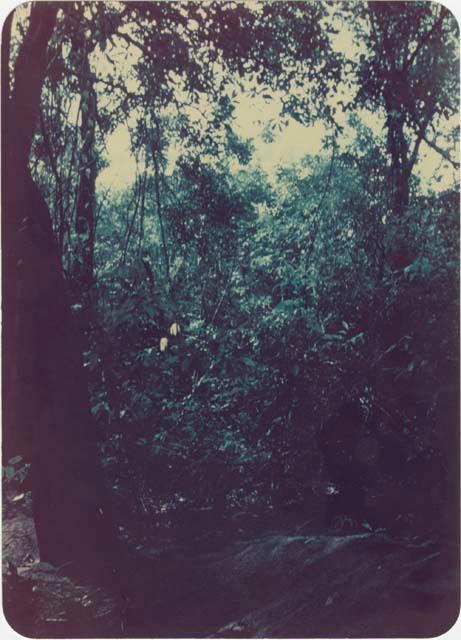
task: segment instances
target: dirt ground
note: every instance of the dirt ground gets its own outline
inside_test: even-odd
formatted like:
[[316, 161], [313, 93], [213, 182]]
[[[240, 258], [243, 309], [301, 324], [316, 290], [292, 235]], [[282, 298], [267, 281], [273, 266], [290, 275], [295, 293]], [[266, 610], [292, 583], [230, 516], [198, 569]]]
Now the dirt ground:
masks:
[[25, 497], [4, 509], [3, 530], [3, 601], [7, 620], [21, 634], [37, 637], [243, 637], [425, 637], [439, 635], [452, 626], [459, 612], [459, 569], [457, 544], [433, 538], [393, 537], [383, 532], [346, 533], [292, 532], [260, 532], [256, 535], [221, 539], [208, 535], [202, 540], [158, 545], [154, 543], [133, 549], [133, 562], [126, 577], [126, 589], [118, 590], [79, 581], [69, 576], [66, 567], [56, 567], [39, 561], [29, 498]]

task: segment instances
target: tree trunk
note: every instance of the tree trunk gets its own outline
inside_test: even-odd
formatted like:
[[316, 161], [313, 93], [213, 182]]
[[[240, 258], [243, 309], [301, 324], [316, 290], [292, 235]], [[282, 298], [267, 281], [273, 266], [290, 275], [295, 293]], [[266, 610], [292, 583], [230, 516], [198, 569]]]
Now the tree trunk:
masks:
[[[90, 417], [87, 385], [81, 360], [82, 337], [75, 331], [59, 256], [46, 203], [30, 175], [28, 161], [40, 105], [41, 91], [46, 71], [47, 44], [53, 32], [58, 4], [46, 2], [32, 4], [29, 27], [17, 57], [13, 95], [7, 100], [8, 77], [2, 79], [4, 107], [3, 130], [3, 187], [2, 191], [4, 255], [3, 321], [4, 377], [3, 395], [4, 407], [4, 449], [7, 456], [16, 453], [29, 456], [32, 462], [32, 487], [35, 523], [41, 559], [60, 564], [72, 561], [88, 566], [100, 559], [98, 566], [110, 567], [112, 554], [118, 543], [108, 514], [102, 472], [98, 457], [96, 433]], [[2, 67], [5, 74], [9, 53], [4, 46]], [[104, 549], [107, 559], [101, 558]]]
[[[391, 162], [390, 171], [390, 185], [391, 189], [390, 206], [394, 221], [401, 221], [408, 208], [410, 200], [410, 187], [411, 165], [409, 155], [409, 148], [404, 129], [403, 106], [399, 104], [395, 105], [394, 100], [388, 97], [386, 102], [387, 116], [387, 127], [388, 137], [387, 144]], [[413, 261], [408, 246], [403, 236], [396, 238], [393, 248], [387, 258], [388, 263], [395, 269], [403, 269]]]
[[74, 45], [82, 56], [80, 85], [81, 99], [81, 125], [80, 129], [81, 145], [79, 185], [76, 212], [76, 231], [79, 244], [75, 276], [81, 293], [86, 293], [93, 284], [95, 228], [95, 196], [97, 169], [95, 147], [96, 117], [97, 103], [88, 56], [87, 45], [83, 38]]
[[403, 119], [400, 113], [397, 115], [388, 115], [388, 147], [391, 158], [392, 194], [392, 212], [395, 217], [400, 218], [409, 206], [409, 182], [410, 178], [409, 161], [409, 154], [408, 143], [405, 136]]

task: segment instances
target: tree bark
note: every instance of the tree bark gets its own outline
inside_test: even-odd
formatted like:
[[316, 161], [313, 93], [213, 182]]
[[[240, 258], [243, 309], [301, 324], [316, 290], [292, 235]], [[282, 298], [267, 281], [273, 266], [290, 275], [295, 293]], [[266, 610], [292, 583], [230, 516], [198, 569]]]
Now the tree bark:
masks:
[[95, 147], [97, 99], [93, 84], [88, 56], [87, 44], [83, 38], [78, 40], [74, 45], [82, 56], [80, 85], [81, 99], [81, 123], [80, 130], [81, 142], [79, 187], [78, 192], [76, 211], [76, 231], [79, 242], [76, 273], [74, 274], [82, 294], [89, 290], [93, 284], [95, 229], [95, 198], [97, 170]]
[[[4, 417], [4, 450], [7, 455], [15, 453], [30, 457], [32, 464], [32, 489], [35, 522], [41, 560], [61, 564], [74, 561], [81, 565], [112, 569], [112, 553], [118, 545], [109, 515], [96, 441], [96, 432], [90, 416], [87, 384], [81, 360], [82, 338], [75, 329], [58, 251], [47, 206], [30, 173], [28, 161], [40, 107], [41, 90], [46, 73], [47, 47], [54, 28], [58, 7], [57, 3], [46, 2], [32, 4], [28, 30], [21, 45], [14, 71], [14, 87], [11, 99], [7, 99], [7, 79], [2, 81], [4, 112], [2, 122], [3, 144], [3, 187], [2, 191], [4, 256], [3, 317], [4, 382], [3, 387]], [[8, 52], [4, 47], [2, 68], [7, 68]]]
[[395, 217], [400, 218], [409, 206], [409, 185], [411, 172], [409, 154], [409, 146], [405, 136], [403, 117], [403, 106], [397, 105], [398, 111], [391, 108], [392, 102], [388, 99], [388, 116], [387, 120], [388, 136], [388, 148], [391, 158], [392, 212]]

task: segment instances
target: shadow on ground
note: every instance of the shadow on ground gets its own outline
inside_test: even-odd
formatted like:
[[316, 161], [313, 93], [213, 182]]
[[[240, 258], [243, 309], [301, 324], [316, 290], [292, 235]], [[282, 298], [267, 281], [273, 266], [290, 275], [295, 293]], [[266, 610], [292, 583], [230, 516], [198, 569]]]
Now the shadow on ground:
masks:
[[114, 588], [91, 584], [65, 568], [38, 562], [33, 522], [27, 508], [21, 508], [4, 518], [3, 533], [4, 612], [10, 624], [23, 635], [38, 637], [243, 637], [427, 637], [441, 634], [453, 624], [459, 612], [459, 578], [457, 545], [432, 537], [393, 537], [384, 533], [330, 534], [324, 532], [260, 533], [251, 537], [219, 539], [209, 535], [192, 543], [153, 544], [134, 549]]

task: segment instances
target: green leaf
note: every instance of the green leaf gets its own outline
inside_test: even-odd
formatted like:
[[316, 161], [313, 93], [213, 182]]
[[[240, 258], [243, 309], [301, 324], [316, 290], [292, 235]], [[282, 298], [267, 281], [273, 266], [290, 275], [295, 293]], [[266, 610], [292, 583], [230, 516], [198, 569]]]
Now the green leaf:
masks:
[[14, 476], [15, 474], [15, 470], [13, 467], [9, 466], [5, 467], [4, 467], [3, 471], [5, 476], [7, 480], [11, 480]]
[[10, 465], [14, 465], [22, 461], [23, 460], [22, 456], [18, 455], [19, 456], [15, 456], [9, 460], [8, 459], [8, 464]]
[[331, 341], [342, 341], [344, 338], [345, 337], [339, 334], [326, 334], [323, 336], [324, 340]]
[[106, 412], [109, 413], [110, 409], [109, 405], [106, 401], [103, 401], [99, 402], [90, 409], [92, 415], [96, 417], [99, 417], [102, 413]]
[[291, 367], [290, 370], [292, 374], [292, 375], [296, 377], [300, 372], [300, 367], [298, 363], [294, 363]]

